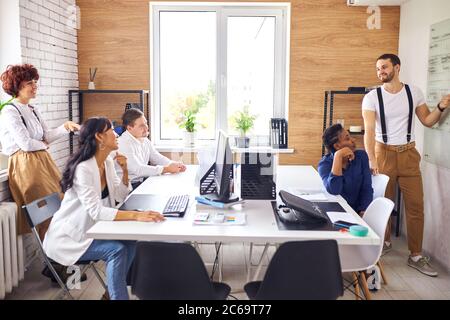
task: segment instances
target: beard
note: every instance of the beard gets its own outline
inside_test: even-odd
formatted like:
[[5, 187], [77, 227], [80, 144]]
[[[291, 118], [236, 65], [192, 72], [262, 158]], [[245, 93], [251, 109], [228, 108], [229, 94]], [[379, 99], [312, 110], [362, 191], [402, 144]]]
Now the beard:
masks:
[[391, 73], [387, 74], [386, 78], [380, 78], [380, 79], [383, 83], [387, 83], [391, 82], [394, 77], [395, 73], [393, 70]]

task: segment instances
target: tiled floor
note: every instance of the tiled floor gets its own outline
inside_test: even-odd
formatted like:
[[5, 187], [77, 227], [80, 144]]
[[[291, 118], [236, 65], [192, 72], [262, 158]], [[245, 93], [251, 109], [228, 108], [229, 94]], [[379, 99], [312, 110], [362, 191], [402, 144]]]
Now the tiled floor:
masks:
[[[393, 250], [381, 259], [388, 279], [388, 285], [383, 284], [381, 289], [372, 293], [372, 300], [385, 299], [450, 299], [450, 273], [440, 266], [433, 264], [439, 273], [439, 277], [433, 278], [426, 276], [407, 266], [407, 247], [404, 239], [398, 238], [393, 241]], [[238, 244], [228, 244], [223, 247], [223, 257], [224, 261], [223, 272], [223, 281], [229, 284], [232, 289], [231, 295], [238, 299], [248, 299], [243, 291], [243, 287], [246, 282], [246, 266], [245, 262], [249, 251], [248, 245]], [[21, 283], [19, 287], [14, 289], [13, 293], [9, 294], [5, 299], [56, 299], [60, 298], [58, 286], [52, 283], [40, 274], [42, 267], [41, 261], [36, 260], [25, 275], [25, 279]], [[87, 281], [82, 283], [81, 289], [71, 291], [75, 299], [90, 299], [95, 300], [100, 299], [104, 290], [90, 270]], [[200, 246], [202, 257], [207, 264], [207, 268], [210, 273], [212, 268], [209, 262], [214, 261], [215, 249], [213, 245], [204, 244]], [[262, 251], [262, 246], [254, 246], [254, 264]], [[354, 295], [347, 290], [341, 299], [354, 299]], [[261, 271], [260, 278], [263, 276], [269, 259], [264, 257], [264, 266]], [[268, 250], [271, 256], [276, 248], [272, 247]], [[218, 279], [217, 272], [214, 279]], [[253, 273], [256, 268], [252, 268]]]

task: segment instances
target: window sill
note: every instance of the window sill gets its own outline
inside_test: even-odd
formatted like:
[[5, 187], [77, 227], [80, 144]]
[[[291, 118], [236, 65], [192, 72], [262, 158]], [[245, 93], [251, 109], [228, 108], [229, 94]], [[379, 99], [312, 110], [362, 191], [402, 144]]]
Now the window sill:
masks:
[[2, 169], [4, 170], [0, 170], [0, 183], [3, 182], [8, 181], [8, 174], [7, 169]]
[[[294, 153], [294, 148], [284, 149], [275, 149], [269, 146], [252, 146], [248, 148], [243, 148], [231, 147], [233, 153], [258, 152], [265, 153], [288, 154]], [[198, 152], [207, 148], [215, 148], [210, 144], [208, 145], [197, 145], [193, 147], [175, 146], [160, 146], [154, 145], [155, 149], [160, 152], [174, 152], [193, 153]]]

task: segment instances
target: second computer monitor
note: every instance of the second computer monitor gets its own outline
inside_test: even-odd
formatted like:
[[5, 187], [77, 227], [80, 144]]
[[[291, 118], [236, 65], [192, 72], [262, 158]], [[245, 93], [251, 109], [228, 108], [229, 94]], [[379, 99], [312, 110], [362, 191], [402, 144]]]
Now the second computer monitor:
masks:
[[225, 202], [236, 201], [236, 199], [231, 198], [230, 189], [230, 182], [231, 184], [230, 176], [233, 168], [232, 155], [231, 149], [229, 143], [229, 137], [221, 130], [219, 130], [216, 152], [215, 164], [214, 171], [214, 179], [216, 187], [216, 194], [206, 196], [209, 198], [216, 201]]

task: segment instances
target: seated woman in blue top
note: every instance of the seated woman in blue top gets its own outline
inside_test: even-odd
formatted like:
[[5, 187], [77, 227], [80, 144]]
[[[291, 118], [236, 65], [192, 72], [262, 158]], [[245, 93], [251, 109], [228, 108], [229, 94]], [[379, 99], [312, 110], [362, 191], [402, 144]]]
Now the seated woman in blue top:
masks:
[[323, 135], [323, 144], [328, 148], [329, 153], [323, 157], [319, 163], [318, 170], [328, 193], [335, 195], [341, 195], [354, 210], [362, 217], [366, 209], [373, 199], [373, 193], [371, 175], [367, 153], [363, 150], [355, 150], [356, 146], [355, 141], [349, 134], [347, 130], [342, 127], [341, 124], [335, 124], [326, 129]]

